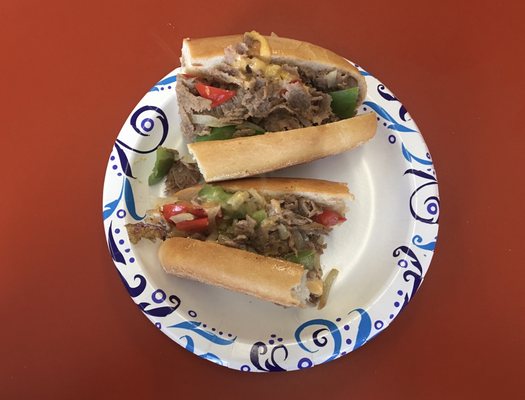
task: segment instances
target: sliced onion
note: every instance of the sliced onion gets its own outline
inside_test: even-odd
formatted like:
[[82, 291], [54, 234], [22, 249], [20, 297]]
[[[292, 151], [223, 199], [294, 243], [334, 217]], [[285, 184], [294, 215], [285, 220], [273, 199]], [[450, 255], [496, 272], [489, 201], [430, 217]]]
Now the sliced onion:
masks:
[[145, 224], [146, 223], [153, 224], [157, 223], [163, 219], [161, 211], [158, 209], [153, 209], [151, 210], [147, 210], [144, 219]]
[[[220, 205], [216, 205], [208, 208], [206, 208], [207, 216], [208, 214], [209, 226], [209, 231], [213, 232], [210, 236], [217, 232], [216, 227], [216, 219], [218, 215], [219, 215], [221, 211], [221, 207]], [[215, 237], [214, 241], [216, 239], [216, 235]]]
[[[207, 207], [206, 206], [206, 211], [209, 219], [210, 219], [210, 222], [212, 222], [211, 220], [215, 220], [216, 216], [217, 217], [221, 210], [221, 206], [219, 205], [213, 205], [215, 206]], [[211, 204], [213, 203], [208, 203]]]
[[321, 271], [320, 256], [321, 255], [317, 252], [315, 252], [314, 259], [314, 270], [319, 271]]
[[195, 114], [191, 116], [191, 119], [193, 123], [210, 127], [222, 127], [230, 125], [232, 125], [232, 123], [219, 120], [219, 119], [210, 115], [200, 114]]
[[278, 233], [281, 240], [285, 240], [289, 238], [290, 236], [290, 234], [286, 227], [282, 224], [279, 224], [277, 227]]
[[323, 293], [320, 298], [318, 305], [318, 310], [320, 310], [326, 306], [324, 305], [326, 305], [331, 288], [339, 272], [337, 269], [334, 268], [330, 270], [323, 283]]
[[265, 206], [266, 205], [266, 201], [264, 198], [257, 190], [253, 189], [248, 189], [248, 191], [257, 204], [261, 206]]
[[275, 199], [271, 199], [270, 203], [271, 203], [272, 208], [274, 212], [274, 213], [278, 215], [282, 213], [281, 207], [279, 201]]
[[295, 247], [295, 248], [299, 249], [303, 249], [307, 246], [306, 245], [304, 238], [300, 232], [298, 230], [294, 229], [290, 232], [292, 232], [292, 236]]
[[236, 210], [245, 202], [249, 199], [249, 193], [245, 191], [237, 191], [227, 200], [227, 204], [231, 205], [234, 210]]
[[170, 220], [175, 223], [181, 222], [183, 221], [187, 221], [195, 219], [195, 216], [190, 213], [181, 213], [170, 217]]
[[328, 88], [333, 88], [336, 86], [337, 74], [337, 70], [333, 70], [328, 73], [325, 76]]

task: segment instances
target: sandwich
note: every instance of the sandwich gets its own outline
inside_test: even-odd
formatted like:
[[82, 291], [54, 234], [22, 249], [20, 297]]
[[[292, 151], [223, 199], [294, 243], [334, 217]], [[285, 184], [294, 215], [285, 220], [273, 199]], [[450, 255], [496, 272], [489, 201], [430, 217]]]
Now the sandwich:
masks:
[[358, 70], [346, 59], [326, 49], [306, 42], [274, 36], [265, 36], [253, 31], [240, 35], [184, 40], [182, 48], [181, 69], [177, 77], [176, 90], [182, 131], [188, 142], [188, 150], [195, 160], [206, 182], [240, 178], [268, 172], [330, 156], [347, 151], [368, 141], [375, 135], [377, 124], [375, 115], [371, 113], [356, 116], [356, 109], [366, 96], [366, 81]]
[[345, 221], [346, 203], [352, 197], [346, 184], [314, 179], [286, 178], [251, 178], [210, 184], [197, 185], [177, 192], [171, 197], [162, 199], [158, 206], [146, 212], [145, 218], [140, 222], [126, 225], [130, 241], [135, 244], [144, 239], [161, 242], [158, 252], [159, 263], [166, 273], [243, 293], [287, 307], [304, 307], [308, 305], [318, 305], [327, 295], [320, 258], [326, 248], [326, 238], [334, 228]]

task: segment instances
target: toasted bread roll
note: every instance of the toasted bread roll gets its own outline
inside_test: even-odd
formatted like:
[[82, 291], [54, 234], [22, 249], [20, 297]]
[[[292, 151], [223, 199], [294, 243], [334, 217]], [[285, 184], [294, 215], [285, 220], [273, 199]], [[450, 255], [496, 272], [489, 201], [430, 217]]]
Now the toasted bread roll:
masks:
[[227, 247], [214, 243], [185, 238], [171, 238], [162, 243], [159, 249], [159, 261], [166, 272], [183, 278], [187, 278], [242, 293], [285, 306], [305, 306], [310, 293], [306, 283], [306, 271], [301, 265], [286, 261], [258, 255], [247, 251]]
[[188, 149], [195, 159], [206, 182], [240, 178], [264, 173], [345, 152], [358, 146], [371, 139], [376, 134], [376, 115], [369, 113], [329, 124], [281, 132], [268, 133], [263, 135], [244, 137], [228, 140], [201, 142], [188, 144]]
[[147, 211], [143, 221], [126, 226], [131, 243], [136, 243], [143, 238], [151, 240], [163, 240], [158, 255], [162, 267], [168, 273], [250, 295], [285, 306], [303, 306], [316, 304], [323, 292], [322, 271], [320, 257], [326, 246], [323, 238], [330, 233], [333, 226], [345, 221], [346, 201], [353, 198], [346, 184], [316, 179], [290, 178], [250, 178], [223, 182], [212, 185], [197, 185], [180, 191], [158, 203], [156, 208]]
[[188, 149], [195, 159], [206, 182], [245, 177], [272, 171], [341, 153], [363, 144], [375, 135], [377, 122], [374, 113], [355, 117], [356, 109], [366, 97], [366, 81], [359, 71], [346, 59], [324, 48], [302, 41], [272, 36], [263, 36], [253, 31], [241, 35], [183, 40], [181, 70], [176, 86], [182, 132], [190, 142]]

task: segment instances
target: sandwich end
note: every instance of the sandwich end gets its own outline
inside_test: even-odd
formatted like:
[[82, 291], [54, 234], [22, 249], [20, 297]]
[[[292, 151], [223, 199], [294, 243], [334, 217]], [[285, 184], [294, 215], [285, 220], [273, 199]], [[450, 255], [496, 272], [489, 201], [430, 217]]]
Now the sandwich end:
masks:
[[298, 284], [291, 289], [291, 295], [293, 299], [297, 302], [296, 306], [302, 307], [306, 307], [311, 294], [307, 281], [307, 271], [305, 270], [302, 275], [301, 280]]

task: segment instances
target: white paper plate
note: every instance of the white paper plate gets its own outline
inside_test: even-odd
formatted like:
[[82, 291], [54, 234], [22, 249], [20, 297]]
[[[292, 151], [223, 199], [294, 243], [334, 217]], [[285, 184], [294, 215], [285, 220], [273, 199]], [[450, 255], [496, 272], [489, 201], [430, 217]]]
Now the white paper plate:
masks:
[[430, 264], [437, 238], [439, 213], [438, 185], [431, 157], [416, 124], [396, 97], [377, 79], [360, 68], [368, 83], [368, 95], [358, 113], [372, 111], [377, 114], [378, 130], [375, 138], [363, 146], [347, 153], [277, 172], [271, 175], [316, 178], [347, 182], [356, 199], [350, 206], [347, 222], [332, 232], [322, 263], [326, 270], [336, 266], [340, 271], [325, 309], [287, 309], [240, 294], [167, 275], [160, 267], [156, 255], [157, 244], [142, 240], [138, 245], [130, 245], [124, 224], [138, 221], [161, 193], [160, 185], [150, 188], [146, 180], [155, 161], [155, 150], [160, 144], [186, 152], [180, 129], [175, 89], [176, 70], [171, 72], [151, 89], [136, 106], [119, 133], [107, 166], [103, 195], [103, 217], [108, 245], [118, 272], [131, 297], [147, 317], [164, 333], [188, 351], [221, 365], [243, 371], [281, 371], [307, 368], [333, 360], [361, 346], [388, 326], [416, 293]]

